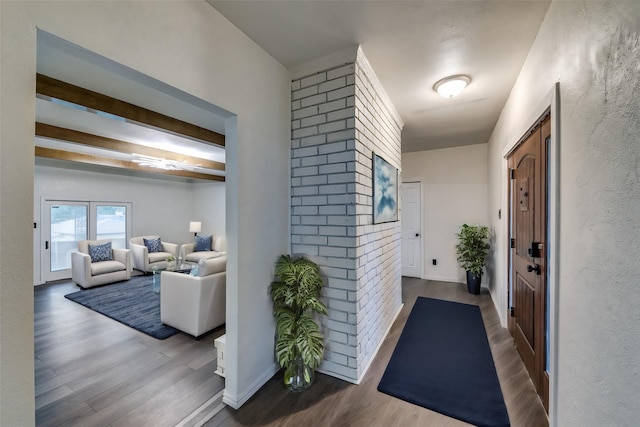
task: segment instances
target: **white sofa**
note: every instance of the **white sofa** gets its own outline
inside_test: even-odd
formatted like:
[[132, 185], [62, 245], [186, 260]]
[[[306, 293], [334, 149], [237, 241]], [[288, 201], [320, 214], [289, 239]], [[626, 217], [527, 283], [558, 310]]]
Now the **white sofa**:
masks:
[[130, 248], [133, 259], [133, 268], [134, 268], [143, 272], [151, 272], [155, 268], [167, 268], [167, 257], [171, 255], [177, 258], [178, 254], [178, 244], [161, 241], [162, 245], [162, 251], [158, 252], [150, 252], [144, 243], [144, 239], [155, 239], [161, 236], [139, 236], [130, 239]]
[[208, 251], [194, 251], [195, 243], [190, 243], [182, 244], [180, 248], [180, 255], [184, 262], [197, 264], [200, 260], [204, 260], [218, 257], [226, 255], [225, 248], [225, 239], [221, 236], [214, 236], [212, 239], [212, 244]]
[[198, 274], [194, 275], [169, 271], [161, 271], [161, 306], [161, 322], [196, 337], [200, 336], [226, 322], [226, 255], [216, 258], [205, 260], [198, 264]]
[[72, 280], [79, 286], [83, 288], [87, 288], [120, 281], [129, 280], [131, 275], [131, 262], [130, 251], [126, 249], [111, 248], [111, 260], [92, 262], [89, 250], [89, 245], [99, 245], [111, 242], [108, 240], [101, 240], [93, 241], [85, 240], [78, 242], [78, 252], [71, 252], [72, 276]]

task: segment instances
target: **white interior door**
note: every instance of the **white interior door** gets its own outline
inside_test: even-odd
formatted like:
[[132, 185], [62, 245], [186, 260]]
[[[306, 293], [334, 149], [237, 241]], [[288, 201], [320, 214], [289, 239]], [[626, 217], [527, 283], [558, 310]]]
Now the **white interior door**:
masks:
[[401, 219], [402, 241], [402, 276], [422, 278], [422, 241], [421, 224], [422, 220], [421, 205], [421, 182], [403, 182], [401, 186], [402, 202]]

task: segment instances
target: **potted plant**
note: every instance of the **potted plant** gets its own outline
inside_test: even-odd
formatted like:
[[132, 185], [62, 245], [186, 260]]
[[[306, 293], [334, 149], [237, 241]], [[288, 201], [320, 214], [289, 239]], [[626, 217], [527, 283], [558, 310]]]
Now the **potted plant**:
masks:
[[171, 254], [166, 257], [167, 265], [167, 269], [170, 270], [174, 269], [176, 265], [176, 258], [172, 255]]
[[480, 285], [486, 258], [488, 254], [489, 247], [489, 228], [486, 226], [462, 224], [460, 231], [456, 235], [458, 239], [456, 247], [457, 260], [459, 264], [466, 272], [468, 289], [469, 293], [476, 294], [480, 294]]
[[301, 391], [310, 386], [313, 381], [315, 370], [322, 360], [324, 352], [324, 339], [319, 327], [312, 315], [315, 313], [327, 315], [327, 307], [319, 300], [321, 288], [323, 284], [318, 265], [304, 257], [294, 258], [288, 255], [281, 255], [276, 263], [275, 270], [276, 281], [272, 282], [270, 292], [273, 302], [277, 336], [276, 345], [276, 357], [280, 366], [284, 368], [284, 382], [291, 391]]

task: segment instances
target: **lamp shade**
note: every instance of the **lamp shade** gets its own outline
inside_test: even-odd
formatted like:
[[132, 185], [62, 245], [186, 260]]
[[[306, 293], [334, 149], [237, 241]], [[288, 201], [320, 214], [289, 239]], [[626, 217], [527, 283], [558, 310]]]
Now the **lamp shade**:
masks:
[[199, 221], [190, 221], [189, 226], [189, 231], [192, 232], [196, 233], [201, 232], [201, 222]]

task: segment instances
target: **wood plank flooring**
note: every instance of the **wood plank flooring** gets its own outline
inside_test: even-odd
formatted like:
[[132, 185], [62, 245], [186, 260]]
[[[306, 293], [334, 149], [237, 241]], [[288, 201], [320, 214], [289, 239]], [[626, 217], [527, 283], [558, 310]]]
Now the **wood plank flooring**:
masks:
[[224, 333], [224, 327], [215, 330], [198, 340], [186, 334], [179, 333], [165, 340], [155, 339], [64, 298], [65, 294], [80, 290], [74, 283], [62, 282], [39, 286], [34, 289], [35, 309], [34, 333], [35, 355], [36, 425], [41, 426], [155, 426], [195, 425], [207, 415], [206, 411], [220, 405], [224, 380], [214, 373], [217, 361], [213, 340]]
[[478, 296], [467, 294], [466, 285], [403, 278], [403, 300], [405, 304], [402, 310], [360, 385], [355, 385], [318, 373], [314, 385], [307, 391], [295, 394], [288, 392], [282, 384], [281, 373], [277, 374], [237, 411], [227, 407], [205, 424], [210, 427], [263, 426], [416, 426], [454, 427], [469, 425], [462, 422], [378, 392], [377, 387], [409, 314], [418, 296], [423, 296], [478, 305], [480, 306], [512, 427], [547, 427], [548, 422], [543, 406], [536, 393], [507, 330], [501, 327], [492, 301], [488, 293]]
[[[200, 340], [181, 333], [162, 341], [157, 340], [65, 299], [64, 295], [78, 289], [74, 284], [66, 282], [35, 287], [35, 326], [36, 419], [38, 426], [185, 426], [202, 423], [210, 411], [220, 405], [224, 380], [213, 373], [216, 364], [213, 340], [225, 331], [217, 329]], [[512, 427], [546, 427], [548, 423], [545, 412], [507, 330], [500, 327], [498, 317], [488, 293], [478, 296], [468, 294], [464, 285], [403, 278], [403, 299], [405, 305], [362, 382], [358, 386], [318, 373], [314, 386], [304, 393], [292, 394], [285, 389], [278, 373], [238, 411], [227, 407], [203, 425], [210, 426], [428, 426], [457, 427], [467, 424], [378, 392], [377, 387], [417, 296], [423, 296], [480, 305]]]

